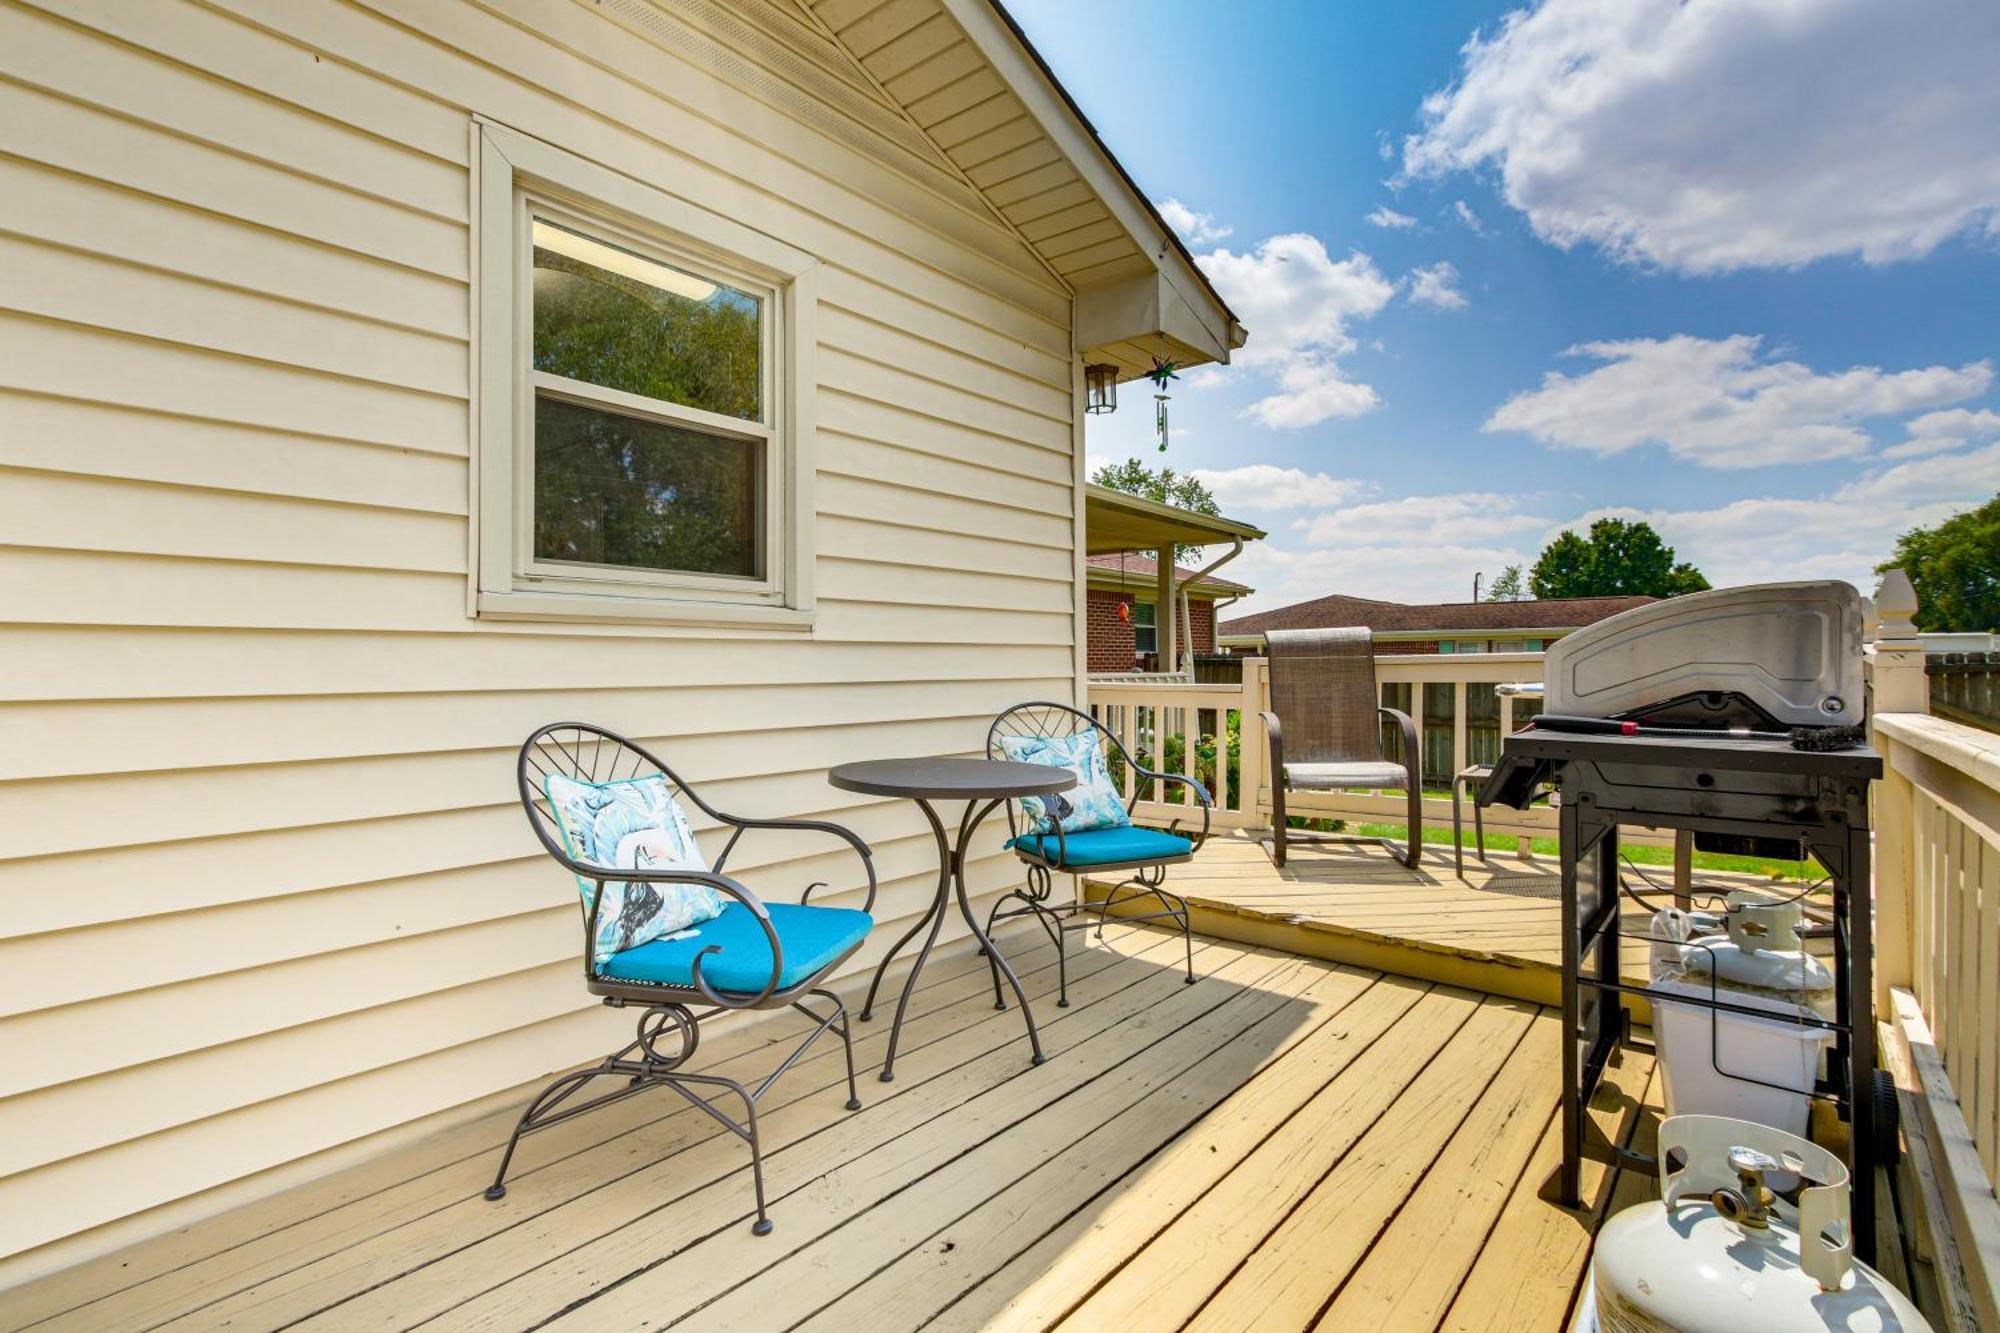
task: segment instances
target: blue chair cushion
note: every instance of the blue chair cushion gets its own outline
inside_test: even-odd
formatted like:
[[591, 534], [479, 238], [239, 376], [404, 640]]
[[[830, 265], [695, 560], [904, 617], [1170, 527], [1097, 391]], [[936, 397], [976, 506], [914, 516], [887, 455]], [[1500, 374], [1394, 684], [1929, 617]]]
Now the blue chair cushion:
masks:
[[[600, 977], [693, 987], [693, 961], [704, 949], [720, 945], [720, 951], [702, 958], [702, 976], [715, 990], [754, 994], [762, 991], [771, 979], [772, 955], [765, 933], [750, 910], [739, 901], [730, 900], [717, 917], [673, 938], [665, 938], [615, 953], [598, 967]], [[852, 909], [771, 903], [766, 906], [784, 958], [778, 988], [788, 988], [844, 956], [863, 940], [874, 923], [868, 913]]]
[[1060, 844], [1054, 834], [1024, 834], [1008, 844], [1025, 855], [1067, 867], [1075, 867], [1165, 860], [1188, 856], [1194, 845], [1189, 838], [1152, 829], [1130, 826], [1066, 834]]

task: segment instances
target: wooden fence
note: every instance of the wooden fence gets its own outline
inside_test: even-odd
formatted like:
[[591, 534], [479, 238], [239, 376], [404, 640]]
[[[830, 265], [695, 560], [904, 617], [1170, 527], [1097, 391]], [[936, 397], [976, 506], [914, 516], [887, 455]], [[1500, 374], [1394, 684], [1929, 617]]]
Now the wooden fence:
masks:
[[1989, 731], [2000, 732], [2000, 652], [1949, 652], [1927, 654], [1925, 665], [1929, 687], [1930, 710], [1933, 714]]

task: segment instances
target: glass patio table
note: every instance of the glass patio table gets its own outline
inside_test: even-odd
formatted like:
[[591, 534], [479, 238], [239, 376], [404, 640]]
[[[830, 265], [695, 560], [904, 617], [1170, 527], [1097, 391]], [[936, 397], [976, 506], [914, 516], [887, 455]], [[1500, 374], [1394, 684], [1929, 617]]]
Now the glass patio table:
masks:
[[[1068, 769], [1047, 765], [964, 757], [935, 756], [861, 761], [837, 765], [828, 772], [831, 785], [844, 790], [912, 799], [924, 813], [936, 840], [940, 866], [935, 896], [924, 916], [892, 948], [878, 966], [859, 1018], [869, 1022], [877, 991], [892, 960], [928, 924], [929, 932], [899, 998], [880, 1081], [892, 1081], [897, 1044], [908, 1004], [948, 910], [948, 898], [955, 885], [958, 907], [992, 964], [1009, 982], [1026, 1022], [1035, 1065], [1044, 1061], [1034, 1020], [1018, 977], [984, 932], [970, 904], [965, 876], [965, 855], [971, 839], [984, 819], [1006, 800], [1054, 793], [1076, 786], [1076, 775]], [[954, 844], [932, 802], [966, 801]]]

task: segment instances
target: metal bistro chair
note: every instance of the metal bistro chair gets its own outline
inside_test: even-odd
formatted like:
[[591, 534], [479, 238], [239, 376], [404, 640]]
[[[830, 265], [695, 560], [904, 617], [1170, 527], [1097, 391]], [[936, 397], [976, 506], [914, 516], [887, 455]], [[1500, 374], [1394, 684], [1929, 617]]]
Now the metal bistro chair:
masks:
[[[1060, 1007], [1067, 1007], [1066, 932], [1089, 928], [1089, 904], [1081, 899], [1065, 904], [1050, 904], [1054, 873], [1128, 872], [1096, 905], [1096, 927], [1100, 940], [1107, 916], [1116, 904], [1151, 897], [1161, 903], [1161, 911], [1120, 918], [1135, 922], [1171, 920], [1183, 931], [1189, 985], [1193, 983], [1191, 919], [1187, 900], [1162, 888], [1168, 866], [1189, 862], [1210, 833], [1212, 799], [1202, 783], [1185, 775], [1147, 770], [1139, 765], [1118, 739], [1088, 714], [1058, 702], [1029, 702], [1002, 712], [989, 729], [988, 757], [1005, 759], [1002, 737], [1063, 738], [1094, 731], [1108, 766], [1114, 753], [1134, 777], [1132, 796], [1125, 803], [1128, 816], [1148, 780], [1162, 784], [1178, 783], [1188, 787], [1203, 819], [1200, 831], [1191, 837], [1180, 833], [1177, 818], [1166, 832], [1134, 825], [1065, 833], [1058, 821], [1051, 833], [1028, 831], [1017, 801], [1008, 801], [1009, 845], [1027, 867], [1027, 885], [1004, 893], [990, 912], [986, 932], [990, 939], [996, 923], [1033, 915], [1058, 949]], [[997, 966], [993, 966], [996, 1008], [1004, 1008]], [[1007, 910], [1010, 899], [1021, 905]]]
[[[655, 1086], [668, 1086], [750, 1145], [757, 1210], [753, 1233], [768, 1234], [757, 1101], [829, 1028], [838, 1032], [845, 1046], [850, 1111], [860, 1109], [845, 1004], [821, 983], [866, 939], [877, 881], [869, 848], [859, 837], [837, 825], [819, 821], [745, 818], [717, 811], [644, 747], [589, 723], [560, 723], [538, 729], [520, 750], [517, 773], [521, 800], [537, 837], [556, 862], [596, 887], [583, 911], [585, 988], [610, 1007], [642, 1006], [635, 1039], [597, 1065], [560, 1075], [530, 1102], [513, 1131], [486, 1199], [501, 1199], [511, 1158], [522, 1136]], [[591, 785], [662, 776], [670, 789], [734, 831], [710, 870], [612, 868], [574, 859], [544, 787], [553, 774]], [[755, 828], [827, 833], [849, 844], [860, 857], [869, 881], [862, 910], [810, 906], [809, 895], [824, 883], [808, 884], [797, 905], [764, 903], [751, 890], [721, 872], [742, 834]], [[726, 1010], [793, 1008], [815, 1023], [801, 1043], [755, 1089], [727, 1076], [686, 1072], [680, 1067], [696, 1053], [701, 1020]], [[597, 963], [598, 907], [609, 882], [703, 884], [726, 898], [723, 914], [692, 929], [620, 951]], [[742, 1099], [748, 1120], [738, 1122], [700, 1088], [712, 1088]], [[571, 1096], [597, 1078], [619, 1078], [626, 1085], [571, 1105]], [[825, 1001], [831, 1010], [823, 1016], [802, 1002], [809, 995]]]
[[[1419, 742], [1415, 723], [1407, 713], [1379, 704], [1371, 631], [1363, 627], [1268, 632], [1266, 636], [1272, 709], [1261, 715], [1269, 735], [1275, 864], [1284, 866], [1288, 842], [1386, 841], [1287, 830], [1286, 791], [1403, 788], [1407, 793], [1408, 844], [1399, 859], [1412, 870], [1420, 863], [1422, 845], [1422, 797]], [[1400, 763], [1384, 758], [1379, 722], [1381, 716], [1394, 720], [1401, 730], [1404, 758]]]

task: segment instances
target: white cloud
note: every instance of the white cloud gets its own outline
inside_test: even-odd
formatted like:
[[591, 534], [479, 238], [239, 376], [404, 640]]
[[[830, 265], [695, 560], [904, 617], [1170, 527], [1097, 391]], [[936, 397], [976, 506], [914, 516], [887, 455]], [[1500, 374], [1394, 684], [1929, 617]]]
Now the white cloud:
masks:
[[1259, 399], [1248, 406], [1245, 415], [1272, 429], [1305, 428], [1330, 419], [1362, 415], [1380, 405], [1380, 396], [1371, 386], [1349, 380], [1331, 355], [1311, 353], [1296, 357], [1284, 366], [1278, 377], [1279, 392]]
[[1759, 337], [1743, 335], [1711, 340], [1681, 334], [1670, 338], [1589, 343], [1569, 352], [1605, 363], [1574, 377], [1549, 371], [1540, 388], [1515, 395], [1488, 417], [1485, 430], [1523, 432], [1546, 444], [1608, 456], [1658, 442], [1680, 459], [1713, 468], [1742, 468], [1852, 456], [1868, 452], [1871, 440], [1859, 421], [1934, 407], [1982, 394], [1993, 384], [1993, 369], [1985, 362], [1888, 372], [1869, 366], [1820, 375], [1798, 361], [1759, 360]]
[[1603, 511], [1649, 520], [1682, 559], [1691, 560], [1717, 585], [1819, 577], [1847, 579], [1866, 592], [1873, 586], [1873, 567], [1891, 554], [1897, 536], [1913, 527], [1928, 526], [1985, 501], [2000, 490], [2000, 442], [1972, 451], [1915, 459], [1874, 471], [1816, 498], [1746, 498], [1709, 510]]
[[1449, 211], [1454, 218], [1476, 235], [1484, 235], [1486, 229], [1481, 219], [1462, 198], [1453, 202]]
[[1441, 309], [1463, 309], [1468, 301], [1455, 285], [1458, 277], [1456, 267], [1447, 260], [1429, 266], [1413, 269], [1408, 276], [1409, 286], [1408, 299], [1414, 303], [1429, 305]]
[[1253, 544], [1231, 567], [1231, 576], [1258, 590], [1230, 614], [1250, 614], [1333, 593], [1410, 602], [1463, 601], [1470, 598], [1473, 574], [1483, 572], [1489, 579], [1508, 564], [1530, 564], [1553, 525], [1547, 517], [1528, 511], [1525, 496], [1467, 492], [1373, 500], [1329, 508], [1300, 519], [1266, 541]]
[[1548, 530], [1551, 520], [1523, 511], [1521, 497], [1495, 493], [1464, 492], [1372, 501], [1334, 509], [1299, 521], [1295, 526], [1309, 544], [1337, 547], [1390, 545], [1410, 548], [1451, 543], [1485, 543]]
[[1224, 470], [1196, 469], [1192, 472], [1209, 490], [1226, 514], [1239, 511], [1280, 510], [1339, 505], [1365, 490], [1364, 484], [1353, 479], [1337, 478], [1323, 472], [1308, 473], [1299, 468], [1262, 464], [1252, 464]]
[[1704, 510], [1601, 508], [1555, 523], [1527, 497], [1498, 493], [1451, 493], [1366, 501], [1316, 513], [1250, 547], [1231, 567], [1231, 576], [1258, 590], [1231, 613], [1248, 614], [1334, 593], [1411, 602], [1466, 600], [1475, 571], [1491, 577], [1508, 564], [1531, 566], [1542, 547], [1563, 527], [1583, 532], [1596, 517], [1642, 518], [1653, 525], [1681, 559], [1694, 562], [1717, 586], [1808, 578], [1841, 578], [1870, 591], [1874, 567], [1891, 553], [1897, 536], [1913, 527], [1933, 525], [2000, 492], [2000, 441], [1972, 450], [1882, 465], [1820, 495], [1744, 498]]
[[1301, 427], [1370, 410], [1381, 401], [1372, 387], [1348, 380], [1337, 359], [1355, 349], [1348, 322], [1373, 316], [1392, 299], [1395, 289], [1367, 255], [1357, 252], [1339, 261], [1331, 259], [1320, 239], [1306, 233], [1289, 233], [1268, 238], [1246, 253], [1217, 249], [1197, 261], [1253, 334], [1235, 364], [1275, 377], [1277, 391], [1251, 404], [1245, 415], [1274, 428]]
[[1459, 81], [1424, 100], [1422, 130], [1405, 140], [1401, 174], [1414, 178], [1480, 168], [1496, 169], [1503, 195], [1543, 239], [1564, 247], [1586, 241], [1620, 257], [1690, 272], [1796, 265], [1844, 253], [1878, 264], [1925, 255], [1953, 234], [2000, 234], [2000, 6], [1989, 0], [1924, 0], [1920, 3], [1772, 0], [1548, 0], [1507, 15], [1496, 32], [1469, 40]]
[[1420, 603], [1470, 601], [1474, 573], [1484, 573], [1488, 583], [1505, 565], [1532, 561], [1534, 552], [1506, 546], [1454, 543], [1409, 547], [1394, 543], [1300, 550], [1281, 548], [1267, 541], [1251, 544], [1224, 574], [1257, 590], [1224, 613], [1225, 620], [1336, 593], [1386, 600]]
[[1366, 215], [1366, 221], [1377, 227], [1391, 229], [1407, 229], [1415, 226], [1416, 221], [1414, 217], [1397, 212], [1383, 205]]
[[2000, 413], [1992, 410], [1951, 409], [1927, 413], [1908, 422], [1909, 439], [1883, 450], [1883, 457], [1891, 459], [1911, 458], [1959, 449], [1972, 442], [2000, 438]]
[[1210, 245], [1233, 234], [1233, 228], [1217, 224], [1212, 214], [1196, 211], [1173, 197], [1158, 201], [1156, 206], [1161, 215], [1189, 246]]

